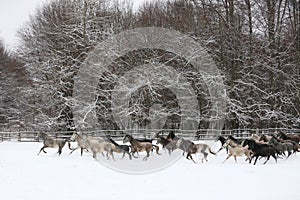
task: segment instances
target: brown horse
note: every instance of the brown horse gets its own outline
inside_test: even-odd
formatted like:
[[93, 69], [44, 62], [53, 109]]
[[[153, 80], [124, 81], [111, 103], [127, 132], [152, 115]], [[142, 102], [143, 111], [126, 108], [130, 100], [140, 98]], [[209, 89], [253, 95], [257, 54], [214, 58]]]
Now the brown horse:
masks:
[[150, 151], [152, 151], [154, 147], [156, 149], [156, 153], [159, 155], [162, 155], [157, 151], [159, 151], [159, 147], [149, 142], [141, 142], [135, 139], [130, 135], [126, 134], [123, 140], [123, 143], [125, 143], [129, 142], [131, 145], [131, 152], [133, 157], [137, 158], [137, 157], [133, 155], [136, 153], [146, 151], [147, 155], [142, 159], [146, 161], [150, 155]]
[[48, 135], [45, 133], [40, 132], [37, 134], [37, 138], [42, 138], [43, 142], [43, 146], [38, 153], [38, 156], [42, 150], [44, 153], [48, 153], [45, 150], [45, 148], [57, 148], [58, 146], [58, 152], [56, 152], [60, 155], [62, 153], [62, 149], [65, 145], [68, 140], [66, 139], [61, 139], [53, 138]]
[[300, 136], [296, 134], [286, 134], [281, 131], [278, 133], [278, 137], [284, 140], [290, 140], [294, 141], [298, 143], [300, 142]]

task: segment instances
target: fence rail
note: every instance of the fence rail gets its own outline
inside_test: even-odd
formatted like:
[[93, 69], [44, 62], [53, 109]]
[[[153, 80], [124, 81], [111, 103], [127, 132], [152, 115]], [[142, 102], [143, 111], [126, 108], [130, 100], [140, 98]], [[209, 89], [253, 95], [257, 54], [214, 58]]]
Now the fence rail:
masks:
[[[84, 132], [83, 133], [93, 136], [104, 136], [109, 135], [116, 139], [121, 139], [125, 133], [129, 133], [135, 137], [142, 138], [153, 138], [156, 133], [161, 132], [161, 134], [165, 135], [172, 131], [178, 136], [194, 140], [208, 140], [215, 139], [217, 135], [221, 134], [225, 136], [231, 135], [240, 138], [244, 138], [249, 137], [253, 133], [260, 134], [264, 134], [275, 133], [281, 131], [288, 134], [293, 133], [300, 134], [300, 129], [275, 128], [271, 128], [267, 129], [243, 129], [221, 130], [206, 130], [208, 129], [190, 130], [166, 129], [162, 130], [148, 129], [144, 129], [132, 130], [134, 129], [126, 130], [100, 130]], [[0, 132], [0, 142], [14, 140], [21, 142], [39, 142], [39, 138], [37, 137], [38, 131], [19, 131], [17, 132]], [[58, 132], [45, 132], [55, 138], [67, 138], [71, 136], [74, 132], [60, 131]]]

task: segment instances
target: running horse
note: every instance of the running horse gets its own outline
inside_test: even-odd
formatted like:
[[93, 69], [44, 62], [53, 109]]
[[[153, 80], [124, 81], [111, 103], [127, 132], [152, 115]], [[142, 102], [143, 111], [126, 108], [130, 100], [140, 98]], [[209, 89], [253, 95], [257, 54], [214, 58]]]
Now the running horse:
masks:
[[156, 149], [156, 153], [159, 155], [162, 155], [157, 151], [159, 151], [159, 147], [149, 142], [141, 142], [133, 138], [131, 135], [127, 134], [124, 136], [123, 143], [125, 143], [129, 142], [131, 145], [131, 152], [133, 157], [137, 158], [137, 157], [133, 155], [136, 153], [146, 151], [147, 155], [142, 159], [146, 161], [149, 157], [150, 155], [150, 151], [152, 151], [154, 147]]
[[43, 151], [44, 153], [48, 153], [45, 150], [45, 148], [57, 148], [58, 146], [58, 155], [61, 155], [62, 151], [63, 148], [68, 140], [69, 139], [53, 138], [45, 133], [41, 132], [40, 131], [37, 135], [37, 138], [42, 138], [43, 142], [43, 146], [38, 153], [38, 155]]

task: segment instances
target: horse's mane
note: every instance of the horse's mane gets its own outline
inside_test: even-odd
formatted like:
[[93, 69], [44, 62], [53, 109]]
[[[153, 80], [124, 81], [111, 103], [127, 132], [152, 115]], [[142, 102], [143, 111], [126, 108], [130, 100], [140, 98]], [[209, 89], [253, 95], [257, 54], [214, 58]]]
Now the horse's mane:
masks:
[[219, 140], [223, 145], [226, 141], [226, 138], [220, 135], [218, 136], [216, 141], [218, 141]]
[[110, 142], [111, 142], [115, 145], [118, 146], [120, 145], [113, 140], [114, 139], [108, 138]]
[[237, 139], [230, 135], [230, 136], [227, 137], [235, 142], [239, 142]]
[[173, 140], [176, 136], [174, 132], [175, 131], [170, 131], [168, 135], [167, 134], [167, 139], [172, 139]]

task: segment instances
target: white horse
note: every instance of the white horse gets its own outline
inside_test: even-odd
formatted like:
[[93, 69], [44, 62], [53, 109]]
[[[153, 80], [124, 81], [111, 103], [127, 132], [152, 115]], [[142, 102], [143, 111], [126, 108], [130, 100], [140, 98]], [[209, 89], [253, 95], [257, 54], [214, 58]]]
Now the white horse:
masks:
[[98, 140], [94, 140], [94, 139], [89, 138], [88, 137], [87, 142], [89, 146], [89, 147], [93, 154], [93, 158], [97, 159], [97, 155], [98, 153], [102, 153], [107, 152], [106, 154], [108, 159], [109, 159], [109, 155], [111, 156], [113, 160], [115, 160], [114, 157], [113, 152], [116, 147], [115, 145], [109, 142], [99, 142]]
[[239, 145], [231, 145], [231, 140], [227, 140], [225, 144], [223, 146], [224, 148], [228, 148], [228, 155], [226, 159], [222, 162], [224, 163], [232, 156], [234, 157], [236, 164], [237, 162], [237, 157], [245, 155], [247, 157], [246, 161], [248, 158], [250, 162], [253, 154], [253, 152], [252, 151], [248, 149], [248, 145], [247, 145], [243, 147]]
[[71, 154], [76, 150], [80, 148], [81, 150], [81, 157], [83, 154], [83, 150], [90, 150], [90, 146], [89, 141], [91, 140], [95, 140], [99, 142], [103, 142], [105, 141], [104, 138], [100, 137], [93, 137], [86, 135], [75, 133], [70, 137], [69, 141], [75, 142], [76, 140], [77, 144], [77, 147], [75, 148], [71, 148], [69, 142], [69, 147], [72, 151], [69, 153]]

